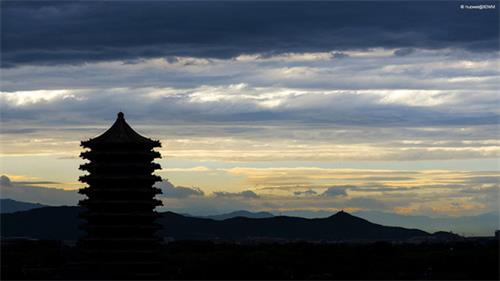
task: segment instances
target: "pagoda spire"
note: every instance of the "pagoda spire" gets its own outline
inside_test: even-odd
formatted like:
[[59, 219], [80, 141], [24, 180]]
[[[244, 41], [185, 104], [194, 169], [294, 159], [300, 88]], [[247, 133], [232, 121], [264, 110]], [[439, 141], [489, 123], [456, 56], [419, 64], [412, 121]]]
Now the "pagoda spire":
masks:
[[80, 181], [89, 185], [78, 192], [88, 197], [78, 203], [86, 210], [80, 216], [87, 222], [80, 227], [87, 233], [79, 241], [83, 263], [93, 275], [88, 277], [95, 277], [103, 279], [116, 278], [122, 279], [155, 277], [159, 272], [159, 251], [161, 240], [155, 235], [160, 226], [154, 222], [158, 215], [154, 210], [157, 206], [162, 205], [161, 201], [153, 198], [162, 191], [152, 186], [162, 179], [152, 173], [162, 167], [152, 161], [162, 155], [153, 149], [161, 146], [160, 142], [142, 136], [133, 130], [125, 121], [124, 114], [120, 111], [114, 124], [104, 133], [94, 138], [81, 142], [81, 146], [87, 149], [79, 156], [89, 161], [79, 167], [89, 173], [80, 177]]

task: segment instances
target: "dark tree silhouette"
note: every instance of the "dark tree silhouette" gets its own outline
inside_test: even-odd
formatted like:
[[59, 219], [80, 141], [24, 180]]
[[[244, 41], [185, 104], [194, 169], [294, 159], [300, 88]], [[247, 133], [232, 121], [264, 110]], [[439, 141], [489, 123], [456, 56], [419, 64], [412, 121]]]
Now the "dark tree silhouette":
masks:
[[124, 114], [120, 112], [116, 121], [106, 132], [95, 138], [81, 142], [81, 146], [88, 149], [79, 156], [90, 161], [80, 166], [80, 170], [87, 170], [88, 174], [80, 177], [81, 182], [85, 183], [89, 186], [78, 191], [89, 198], [80, 201], [79, 205], [85, 208], [80, 217], [87, 222], [81, 226], [87, 234], [80, 239], [78, 245], [81, 250], [82, 256], [80, 264], [92, 278], [153, 278], [159, 274], [159, 246], [161, 242], [156, 233], [161, 226], [155, 223], [158, 214], [154, 211], [155, 207], [162, 204], [160, 200], [154, 199], [155, 195], [160, 194], [161, 190], [152, 186], [157, 182], [162, 180], [159, 176], [153, 175], [154, 171], [161, 168], [159, 164], [151, 162], [156, 158], [161, 158], [160, 153], [152, 149], [161, 146], [160, 142], [142, 136], [135, 132], [125, 121]]

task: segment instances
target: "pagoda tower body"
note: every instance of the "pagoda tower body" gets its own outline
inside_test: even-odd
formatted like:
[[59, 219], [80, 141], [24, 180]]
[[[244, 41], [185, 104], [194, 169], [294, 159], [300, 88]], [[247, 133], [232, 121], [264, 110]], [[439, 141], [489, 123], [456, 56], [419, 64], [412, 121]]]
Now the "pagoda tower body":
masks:
[[80, 216], [87, 222], [80, 227], [87, 233], [79, 241], [78, 246], [81, 251], [81, 263], [91, 278], [107, 279], [116, 278], [124, 279], [145, 278], [156, 278], [160, 271], [159, 257], [161, 241], [155, 234], [161, 226], [154, 222], [158, 215], [154, 210], [157, 206], [162, 205], [160, 200], [153, 198], [162, 191], [152, 186], [157, 182], [162, 181], [160, 177], [153, 174], [155, 170], [160, 169], [160, 165], [152, 161], [162, 155], [153, 149], [161, 146], [160, 142], [142, 136], [137, 133], [126, 123], [123, 113], [119, 112], [116, 122], [107, 131], [98, 137], [81, 142], [81, 146], [88, 149], [79, 156], [89, 161], [79, 167], [89, 173], [80, 177], [80, 181], [89, 185], [78, 192], [88, 197], [78, 203], [84, 210]]

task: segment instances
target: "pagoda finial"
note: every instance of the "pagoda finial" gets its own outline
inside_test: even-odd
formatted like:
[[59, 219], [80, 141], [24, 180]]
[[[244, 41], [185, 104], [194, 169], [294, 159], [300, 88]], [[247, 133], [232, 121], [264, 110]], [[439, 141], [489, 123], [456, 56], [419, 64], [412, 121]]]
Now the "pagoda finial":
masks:
[[124, 113], [123, 112], [119, 112], [117, 115], [118, 119], [124, 119]]

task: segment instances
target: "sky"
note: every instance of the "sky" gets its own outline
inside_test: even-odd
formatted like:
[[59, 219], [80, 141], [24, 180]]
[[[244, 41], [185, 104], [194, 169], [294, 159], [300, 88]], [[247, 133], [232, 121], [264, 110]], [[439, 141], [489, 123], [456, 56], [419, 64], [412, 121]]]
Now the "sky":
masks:
[[163, 210], [202, 215], [238, 210], [304, 213], [346, 211], [376, 211], [429, 216], [461, 216], [500, 211], [499, 156], [499, 94], [500, 72], [498, 8], [473, 8], [475, 4], [499, 4], [487, 1], [464, 3], [453, 1], [390, 2], [334, 1], [312, 2], [264, 2], [84, 1], [1, 1], [1, 130], [0, 197], [52, 205], [75, 205], [82, 197], [75, 191], [85, 186], [77, 178], [85, 173], [77, 168], [82, 163], [80, 142], [103, 133], [114, 122], [117, 112], [123, 111], [127, 121], [137, 132], [162, 142], [159, 175], [165, 180], [157, 184], [163, 191]]

